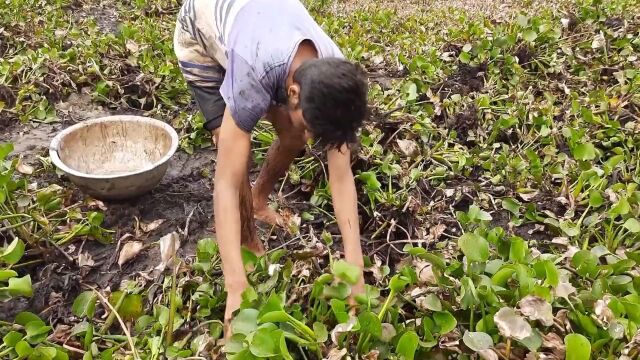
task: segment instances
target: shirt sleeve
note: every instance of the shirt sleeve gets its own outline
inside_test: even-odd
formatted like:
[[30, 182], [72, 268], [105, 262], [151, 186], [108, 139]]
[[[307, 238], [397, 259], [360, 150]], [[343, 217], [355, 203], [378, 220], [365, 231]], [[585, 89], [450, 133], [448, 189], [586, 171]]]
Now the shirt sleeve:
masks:
[[263, 86], [254, 71], [252, 66], [241, 56], [231, 50], [229, 54], [229, 58], [227, 72], [224, 80], [221, 86], [220, 91], [238, 127], [245, 131], [250, 133], [258, 122], [266, 113], [271, 102], [271, 97], [268, 92]]

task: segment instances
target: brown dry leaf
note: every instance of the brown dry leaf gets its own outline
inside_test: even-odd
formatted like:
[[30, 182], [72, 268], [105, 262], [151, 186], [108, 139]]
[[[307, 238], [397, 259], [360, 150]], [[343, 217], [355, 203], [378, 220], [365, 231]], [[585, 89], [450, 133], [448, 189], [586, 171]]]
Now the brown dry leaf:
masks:
[[401, 152], [406, 156], [412, 158], [418, 155], [419, 154], [419, 150], [418, 146], [415, 141], [411, 140], [403, 139], [399, 139], [398, 138], [397, 143]]
[[608, 328], [611, 323], [615, 321], [615, 316], [612, 310], [608, 306], [609, 300], [610, 302], [611, 296], [605, 295], [603, 299], [597, 300], [594, 307], [595, 314], [598, 320], [603, 327]]
[[434, 285], [438, 283], [433, 272], [432, 265], [424, 260], [418, 259], [413, 259], [413, 263], [415, 270], [418, 275], [418, 283], [421, 285]]
[[562, 325], [567, 332], [572, 332], [572, 327], [570, 322], [568, 318], [569, 311], [566, 309], [562, 309], [556, 313], [556, 323]]
[[128, 50], [132, 53], [136, 54], [139, 50], [139, 46], [135, 41], [128, 39], [125, 45], [127, 49]]
[[576, 288], [570, 283], [568, 282], [560, 282], [554, 290], [554, 292], [555, 296], [564, 298], [568, 300], [570, 295], [576, 292]]
[[80, 253], [78, 256], [78, 266], [81, 267], [87, 266], [88, 267], [92, 267], [95, 265], [95, 261], [93, 260], [91, 256], [88, 252], [83, 252], [85, 253]]
[[162, 237], [159, 241], [161, 257], [161, 262], [156, 268], [156, 270], [163, 271], [172, 261], [175, 257], [176, 253], [180, 246], [180, 238], [177, 232], [172, 232]]
[[494, 351], [491, 349], [486, 349], [478, 351], [478, 353], [482, 359], [487, 360], [498, 360], [499, 358], [495, 351]]
[[135, 257], [144, 247], [142, 242], [136, 241], [132, 241], [134, 242], [129, 242], [124, 244], [120, 252], [118, 262], [119, 266], [121, 266]]
[[341, 360], [347, 354], [347, 350], [343, 348], [344, 349], [333, 348], [324, 360]]
[[34, 170], [34, 169], [32, 166], [25, 164], [21, 158], [16, 167], [16, 170], [22, 174], [29, 175], [33, 174]]
[[379, 351], [377, 350], [372, 350], [362, 358], [364, 359], [362, 360], [377, 360], [379, 356]]
[[532, 329], [529, 323], [521, 316], [517, 314], [514, 309], [507, 307], [502, 307], [494, 316], [494, 320], [501, 334], [506, 337], [518, 340], [522, 340], [528, 337], [532, 334]]
[[539, 192], [538, 190], [532, 190], [534, 191], [530, 191], [523, 193], [518, 193], [518, 195], [523, 201], [527, 201], [527, 202], [531, 200], [537, 196]]
[[141, 222], [140, 227], [143, 232], [148, 233], [156, 229], [166, 221], [165, 219], [157, 219], [150, 223], [142, 223]]
[[545, 326], [550, 326], [554, 324], [554, 319], [552, 310], [552, 306], [545, 300], [537, 296], [529, 295], [520, 300], [518, 304], [520, 312], [525, 316], [531, 320], [538, 320]]
[[446, 225], [444, 224], [439, 224], [429, 229], [429, 234], [427, 238], [432, 241], [437, 241], [444, 232], [446, 229]]
[[549, 333], [544, 335], [543, 336], [543, 341], [542, 348], [550, 349], [553, 353], [558, 359], [565, 359], [565, 345], [563, 340], [558, 334], [554, 333]]
[[72, 328], [71, 326], [62, 324], [57, 324], [53, 332], [47, 339], [52, 342], [58, 344], [64, 344], [69, 338], [71, 336]]
[[91, 199], [85, 203], [91, 209], [101, 209], [99, 210], [105, 211], [108, 209], [102, 201], [95, 199]]
[[357, 318], [353, 316], [350, 316], [349, 321], [345, 323], [341, 323], [335, 326], [335, 327], [331, 332], [331, 338], [334, 344], [338, 344], [338, 336], [342, 333], [348, 332], [352, 330], [355, 325], [357, 321]]

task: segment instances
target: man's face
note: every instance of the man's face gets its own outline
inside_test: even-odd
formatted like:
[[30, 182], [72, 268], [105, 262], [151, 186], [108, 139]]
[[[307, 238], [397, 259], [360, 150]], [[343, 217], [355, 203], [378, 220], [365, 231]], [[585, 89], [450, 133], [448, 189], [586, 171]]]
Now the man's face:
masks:
[[304, 131], [304, 136], [305, 142], [312, 138], [312, 135], [303, 116], [302, 111], [300, 107], [293, 108], [289, 105], [289, 113], [292, 124], [295, 129], [299, 129]]

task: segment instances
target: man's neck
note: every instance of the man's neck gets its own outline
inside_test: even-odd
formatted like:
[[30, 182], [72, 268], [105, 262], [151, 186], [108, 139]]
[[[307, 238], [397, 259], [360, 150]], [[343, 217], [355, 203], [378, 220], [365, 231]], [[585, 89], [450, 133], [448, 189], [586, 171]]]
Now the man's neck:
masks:
[[312, 42], [308, 40], [304, 40], [306, 41], [301, 42], [292, 61], [291, 66], [287, 75], [286, 84], [287, 88], [293, 84], [293, 75], [300, 66], [306, 61], [312, 59], [318, 58], [318, 54], [317, 50]]

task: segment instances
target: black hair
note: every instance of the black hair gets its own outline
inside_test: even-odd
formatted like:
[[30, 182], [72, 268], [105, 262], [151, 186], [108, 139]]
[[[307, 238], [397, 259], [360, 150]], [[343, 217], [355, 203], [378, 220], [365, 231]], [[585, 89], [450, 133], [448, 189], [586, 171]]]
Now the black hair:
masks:
[[366, 117], [368, 112], [367, 101], [368, 86], [364, 73], [358, 65], [339, 58], [324, 58], [309, 60], [303, 63], [296, 71], [293, 76], [293, 81], [300, 86], [300, 100], [299, 105], [306, 123], [313, 136], [319, 143], [328, 148], [339, 148], [345, 144], [355, 143], [357, 139], [357, 132]]

